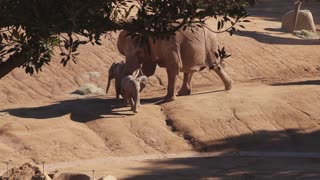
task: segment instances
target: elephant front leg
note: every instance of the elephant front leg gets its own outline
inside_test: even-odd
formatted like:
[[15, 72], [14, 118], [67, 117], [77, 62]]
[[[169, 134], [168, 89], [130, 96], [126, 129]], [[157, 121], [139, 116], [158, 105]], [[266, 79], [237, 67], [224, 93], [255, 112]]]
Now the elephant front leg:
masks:
[[227, 75], [222, 66], [218, 65], [220, 66], [215, 67], [214, 69], [215, 71], [223, 82], [225, 86], [225, 90], [230, 90], [232, 87], [233, 82], [231, 78]]
[[181, 88], [178, 93], [179, 96], [190, 95], [191, 93], [191, 80], [193, 73], [184, 73], [183, 83]]
[[175, 68], [169, 67], [171, 68], [167, 68], [168, 84], [167, 90], [167, 94], [164, 99], [164, 101], [174, 101], [176, 99], [175, 90], [177, 75], [178, 73], [173, 69]]
[[134, 95], [132, 99], [133, 99], [134, 105], [133, 109], [131, 110], [135, 113], [138, 113], [138, 108], [140, 105], [140, 96], [138, 91], [137, 90], [137, 94]]

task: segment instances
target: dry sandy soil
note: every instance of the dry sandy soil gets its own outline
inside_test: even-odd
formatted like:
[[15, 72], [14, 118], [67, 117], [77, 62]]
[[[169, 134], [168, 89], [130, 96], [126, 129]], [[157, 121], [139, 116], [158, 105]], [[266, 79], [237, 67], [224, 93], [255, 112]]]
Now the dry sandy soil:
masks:
[[[122, 100], [115, 100], [114, 91], [107, 95], [100, 93], [83, 96], [71, 94], [75, 90], [87, 84], [93, 84], [102, 89], [106, 88], [107, 70], [112, 62], [122, 60], [114, 45], [115, 39], [106, 39], [102, 46], [82, 46], [78, 64], [70, 63], [66, 68], [62, 68], [57, 57], [55, 62], [45, 68], [42, 73], [29, 77], [19, 68], [0, 81], [0, 161], [12, 160], [11, 166], [20, 165], [25, 162], [46, 163], [47, 172], [55, 170], [80, 172], [91, 174], [92, 169], [96, 169], [96, 177], [111, 174], [121, 179], [320, 179], [320, 50], [320, 40], [305, 40], [281, 31], [280, 17], [290, 9], [289, 1], [263, 0], [258, 7], [250, 9], [252, 16], [243, 31], [231, 37], [227, 34], [219, 34], [220, 43], [233, 55], [226, 61], [226, 70], [236, 83], [232, 91], [223, 91], [223, 85], [214, 72], [207, 71], [196, 74], [193, 80], [193, 95], [178, 98], [175, 102], [159, 103], [166, 90], [166, 75], [163, 69], [158, 68], [155, 76], [151, 77], [151, 85], [143, 91], [142, 106], [139, 114], [133, 114], [128, 107], [123, 107]], [[318, 29], [320, 22], [320, 5], [311, 3], [305, 5], [314, 15]], [[5, 164], [0, 164], [0, 171], [6, 168]], [[181, 86], [181, 76], [178, 82]]]

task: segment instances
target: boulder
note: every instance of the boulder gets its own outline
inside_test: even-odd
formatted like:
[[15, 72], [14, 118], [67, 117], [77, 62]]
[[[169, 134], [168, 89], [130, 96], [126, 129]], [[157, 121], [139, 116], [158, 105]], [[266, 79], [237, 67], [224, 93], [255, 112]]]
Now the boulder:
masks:
[[312, 14], [309, 10], [300, 10], [298, 14], [298, 19], [296, 27], [296, 29], [294, 29], [294, 11], [291, 11], [285, 14], [282, 19], [282, 28], [283, 30], [291, 32], [301, 30], [305, 30], [309, 31], [313, 33], [316, 33], [316, 29]]
[[30, 163], [26, 163], [24, 164], [18, 168], [15, 167], [4, 173], [2, 177], [0, 177], [0, 180], [2, 179], [11, 180], [51, 180], [51, 179], [47, 174], [45, 171], [43, 175], [43, 173], [37, 165], [34, 165]]

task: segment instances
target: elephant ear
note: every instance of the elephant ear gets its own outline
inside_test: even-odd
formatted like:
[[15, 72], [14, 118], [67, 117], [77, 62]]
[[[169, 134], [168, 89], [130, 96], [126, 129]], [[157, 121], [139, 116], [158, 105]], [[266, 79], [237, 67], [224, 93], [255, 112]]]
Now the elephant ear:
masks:
[[154, 74], [156, 69], [157, 63], [149, 61], [147, 62], [143, 62], [142, 65], [142, 73], [146, 76], [148, 77], [153, 75]]

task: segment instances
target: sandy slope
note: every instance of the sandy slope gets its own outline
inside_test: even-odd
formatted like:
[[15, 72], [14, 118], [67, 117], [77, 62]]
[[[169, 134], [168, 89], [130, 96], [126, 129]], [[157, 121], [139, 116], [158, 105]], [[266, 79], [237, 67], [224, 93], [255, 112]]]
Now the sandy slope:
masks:
[[[219, 34], [220, 43], [233, 55], [227, 62], [226, 70], [236, 83], [234, 89], [228, 92], [222, 91], [223, 85], [213, 72], [204, 71], [195, 75], [193, 81], [194, 92], [191, 96], [179, 97], [177, 101], [164, 104], [157, 103], [165, 93], [166, 76], [163, 69], [158, 69], [156, 75], [151, 78], [151, 84], [143, 93], [141, 112], [135, 115], [123, 106], [122, 101], [115, 100], [113, 91], [107, 96], [103, 94], [89, 95], [85, 97], [69, 94], [81, 86], [91, 83], [103, 89], [106, 87], [107, 69], [112, 62], [122, 60], [113, 43], [106, 39], [104, 45], [95, 47], [89, 46], [81, 48], [78, 64], [69, 64], [65, 69], [60, 65], [58, 58], [40, 74], [30, 77], [20, 70], [16, 70], [0, 81], [0, 160], [13, 160], [13, 166], [27, 161], [53, 163], [70, 161], [68, 168], [58, 164], [54, 168], [77, 171], [95, 169], [102, 175], [110, 172], [123, 178], [134, 175], [136, 179], [158, 177], [165, 172], [169, 172], [168, 179], [214, 177], [219, 179], [246, 178], [273, 179], [269, 172], [277, 170], [273, 177], [280, 179], [300, 178], [312, 176], [316, 179], [320, 177], [319, 173], [315, 169], [320, 166], [318, 160], [240, 158], [233, 160], [227, 157], [216, 157], [211, 159], [177, 160], [143, 161], [123, 160], [119, 162], [115, 160], [108, 164], [102, 162], [83, 164], [72, 163], [71, 161], [88, 159], [136, 156], [152, 155], [158, 157], [167, 154], [176, 154], [199, 151], [204, 152], [259, 151], [319, 152], [320, 109], [320, 51], [320, 40], [303, 40], [290, 34], [279, 31], [280, 26], [279, 17], [288, 7], [284, 1], [278, 6], [269, 7], [277, 1], [264, 0], [260, 7], [250, 10], [254, 16], [250, 18], [252, 23], [246, 25], [246, 29], [231, 37], [226, 34]], [[320, 11], [313, 11], [317, 23], [319, 23]], [[299, 164], [303, 164], [311, 168], [298, 168]], [[181, 86], [181, 76], [177, 82]], [[310, 8], [317, 10], [311, 3]], [[4, 169], [5, 165], [1, 164], [0, 169]], [[209, 167], [217, 170], [213, 172]], [[170, 170], [165, 170], [168, 165]]]
[[180, 98], [175, 102], [164, 105], [167, 115], [170, 119], [172, 127], [178, 132], [188, 139], [200, 151], [242, 151], [246, 150], [261, 151], [295, 151], [320, 152], [320, 145], [318, 140], [320, 125], [320, 113], [318, 110], [320, 107], [320, 92], [317, 85], [296, 85], [292, 84], [280, 84], [277, 86], [273, 86], [237, 87], [233, 90], [229, 92], [212, 92]]

